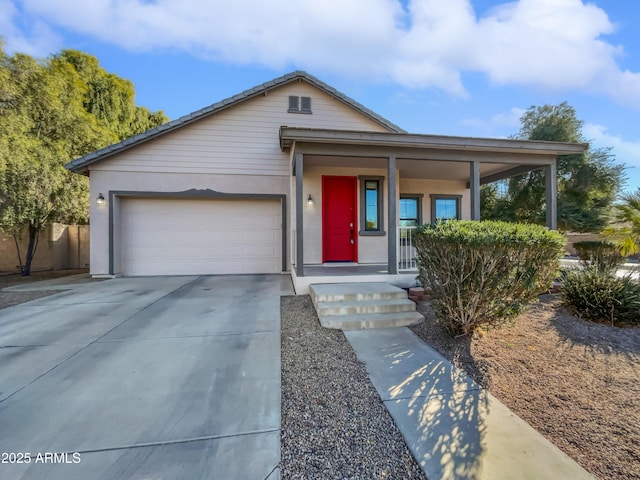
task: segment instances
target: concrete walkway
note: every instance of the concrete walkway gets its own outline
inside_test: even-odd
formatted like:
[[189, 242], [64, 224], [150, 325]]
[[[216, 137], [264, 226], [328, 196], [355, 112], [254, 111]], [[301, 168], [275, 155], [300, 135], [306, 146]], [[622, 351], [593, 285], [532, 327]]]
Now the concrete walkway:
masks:
[[486, 479], [497, 480], [523, 480], [594, 479], [591, 475], [472, 380], [405, 327], [374, 330], [346, 331], [344, 333], [360, 360], [364, 363], [374, 385], [426, 476], [430, 480]]
[[[0, 479], [180, 479], [243, 478], [276, 480], [279, 476], [280, 441], [280, 295], [293, 293], [290, 278], [280, 275], [243, 275], [231, 276], [123, 278], [64, 286], [66, 291], [0, 311], [0, 452], [29, 453], [28, 461], [0, 463]], [[51, 288], [60, 282], [51, 282], [30, 288]]]

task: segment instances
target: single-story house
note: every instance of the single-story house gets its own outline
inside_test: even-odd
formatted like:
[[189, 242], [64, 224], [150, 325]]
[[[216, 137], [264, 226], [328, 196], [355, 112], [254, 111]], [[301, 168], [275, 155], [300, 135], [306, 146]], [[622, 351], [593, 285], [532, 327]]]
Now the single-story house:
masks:
[[584, 152], [586, 144], [411, 134], [306, 72], [295, 71], [158, 127], [70, 162], [66, 168], [90, 177], [91, 205], [90, 271], [93, 276], [276, 273], [291, 274], [297, 293], [305, 293], [311, 283], [354, 281], [384, 281], [401, 285], [413, 284], [416, 275], [410, 231], [415, 225], [448, 218], [480, 219], [480, 185], [535, 169], [544, 169], [547, 180], [547, 226], [556, 228], [556, 156]]

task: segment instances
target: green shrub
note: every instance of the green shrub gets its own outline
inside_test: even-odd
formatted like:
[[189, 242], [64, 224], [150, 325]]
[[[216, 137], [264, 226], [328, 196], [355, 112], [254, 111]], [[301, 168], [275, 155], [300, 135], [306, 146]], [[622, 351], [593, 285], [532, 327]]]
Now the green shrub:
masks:
[[562, 286], [561, 295], [564, 304], [576, 315], [586, 320], [610, 323], [614, 325], [629, 323], [640, 324], [640, 285], [629, 275], [622, 277], [618, 277], [614, 274], [606, 272], [594, 265], [590, 265], [582, 268], [562, 272], [561, 277]]
[[564, 236], [540, 226], [490, 221], [463, 221], [442, 222], [418, 227], [414, 238], [416, 247], [420, 283], [432, 292], [432, 303], [438, 316], [446, 322], [450, 330], [456, 334], [469, 334], [481, 325], [498, 324], [513, 318], [541, 293], [549, 288], [559, 272], [559, 258], [563, 255], [566, 242]]
[[583, 241], [574, 243], [574, 247], [578, 256], [585, 265], [592, 265], [596, 268], [604, 272], [610, 273], [614, 273], [623, 262], [624, 259], [617, 247], [613, 243], [604, 241]]

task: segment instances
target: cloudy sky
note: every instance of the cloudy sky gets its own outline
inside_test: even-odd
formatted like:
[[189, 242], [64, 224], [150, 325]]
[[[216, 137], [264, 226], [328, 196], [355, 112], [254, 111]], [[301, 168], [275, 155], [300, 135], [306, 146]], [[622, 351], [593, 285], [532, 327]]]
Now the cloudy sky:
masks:
[[20, 51], [43, 58], [64, 48], [78, 49], [96, 55], [106, 69], [135, 82], [138, 103], [176, 118], [295, 69], [304, 69], [411, 132], [471, 136], [505, 137], [519, 131], [519, 117], [528, 106], [569, 102], [585, 123], [584, 136], [596, 146], [612, 146], [618, 161], [628, 166], [627, 191], [640, 187], [640, 2], [615, 0], [521, 0], [510, 2], [489, 0], [231, 0], [0, 0], [0, 33], [9, 52]]

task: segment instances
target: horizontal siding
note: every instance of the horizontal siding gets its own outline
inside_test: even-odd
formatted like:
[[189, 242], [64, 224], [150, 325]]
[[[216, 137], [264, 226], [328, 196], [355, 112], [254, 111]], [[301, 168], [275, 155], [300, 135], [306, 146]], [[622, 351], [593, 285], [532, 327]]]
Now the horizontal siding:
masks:
[[[279, 130], [281, 126], [354, 130], [386, 131], [383, 127], [319, 90], [303, 82], [284, 86], [230, 108], [226, 110], [107, 159], [93, 166], [91, 169], [104, 171], [186, 173], [289, 175], [289, 155], [279, 149]], [[289, 95], [312, 97], [312, 114], [293, 114], [287, 112]]]

